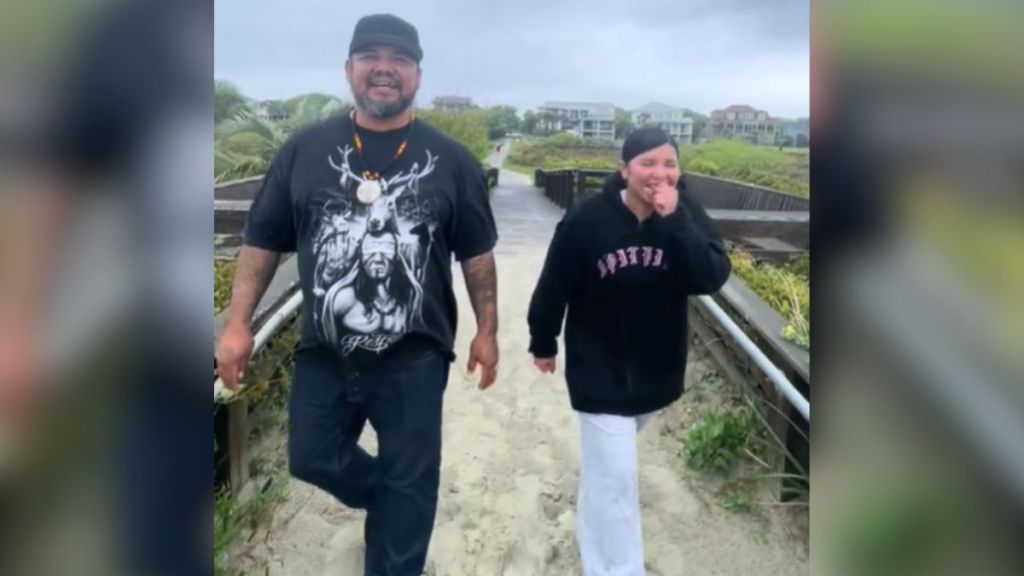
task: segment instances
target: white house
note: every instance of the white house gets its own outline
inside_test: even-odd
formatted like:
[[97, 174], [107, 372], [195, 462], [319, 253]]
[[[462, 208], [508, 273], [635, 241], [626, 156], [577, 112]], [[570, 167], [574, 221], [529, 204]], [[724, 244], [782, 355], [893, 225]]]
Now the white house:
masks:
[[679, 145], [689, 145], [693, 143], [693, 120], [685, 109], [677, 108], [660, 103], [651, 103], [632, 111], [632, 123], [637, 127], [649, 125], [656, 126], [663, 129], [671, 135]]
[[[607, 103], [549, 101], [540, 107], [541, 122], [547, 130], [558, 131], [570, 131], [586, 139], [614, 140], [615, 109], [614, 105]], [[545, 112], [551, 119], [544, 119]]]

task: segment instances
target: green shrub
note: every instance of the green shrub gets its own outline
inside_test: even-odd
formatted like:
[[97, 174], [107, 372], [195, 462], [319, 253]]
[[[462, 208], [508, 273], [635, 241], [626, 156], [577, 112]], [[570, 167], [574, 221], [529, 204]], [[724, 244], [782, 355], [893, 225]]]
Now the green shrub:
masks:
[[536, 139], [524, 142], [517, 142], [512, 148], [507, 159], [509, 165], [518, 166], [530, 169], [560, 170], [565, 169], [574, 169], [611, 170], [617, 168], [619, 160], [619, 151], [613, 142], [585, 140], [569, 133], [559, 133], [549, 137]]
[[733, 274], [737, 275], [755, 294], [783, 316], [789, 322], [781, 333], [782, 337], [804, 348], [810, 348], [810, 313], [809, 254], [795, 257], [783, 268], [764, 263], [757, 263], [750, 254], [742, 251], [735, 251], [730, 254]]
[[718, 139], [700, 145], [684, 147], [680, 154], [680, 164], [684, 171], [709, 175], [753, 184], [803, 197], [809, 197], [809, 156], [805, 154], [796, 154], [779, 151], [773, 148], [759, 146], [732, 140]]
[[214, 266], [214, 311], [215, 315], [219, 314], [226, 308], [230, 301], [230, 297], [235, 270], [235, 261], [215, 261]]
[[415, 116], [463, 145], [479, 160], [483, 161], [490, 154], [491, 146], [488, 140], [488, 116], [484, 111], [472, 110], [456, 113], [448, 113], [432, 110], [417, 110]]
[[723, 506], [728, 510], [739, 513], [744, 513], [749, 514], [755, 512], [754, 498], [751, 487], [742, 485], [726, 492]]
[[702, 158], [697, 158], [690, 161], [686, 167], [687, 170], [693, 172], [713, 176], [719, 175], [720, 169], [717, 164], [712, 161]]
[[748, 445], [749, 438], [756, 433], [756, 422], [749, 408], [745, 407], [728, 411], [706, 411], [700, 421], [687, 431], [683, 439], [688, 465], [697, 470], [727, 474], [744, 455], [744, 450]]
[[[680, 166], [685, 171], [744, 182], [804, 197], [809, 197], [809, 155], [795, 154], [730, 140], [715, 140], [701, 145], [684, 147], [680, 154]], [[621, 152], [615, 142], [583, 139], [570, 133], [560, 133], [516, 143], [507, 159], [509, 165], [531, 169], [559, 170], [576, 168], [600, 170], [612, 170], [618, 167]]]

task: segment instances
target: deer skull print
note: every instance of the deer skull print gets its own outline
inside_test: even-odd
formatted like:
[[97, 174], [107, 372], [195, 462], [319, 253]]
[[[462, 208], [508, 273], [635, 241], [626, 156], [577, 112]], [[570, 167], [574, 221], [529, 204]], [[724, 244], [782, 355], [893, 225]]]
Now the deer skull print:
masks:
[[314, 325], [323, 339], [346, 354], [358, 349], [379, 353], [397, 341], [422, 316], [423, 284], [430, 249], [437, 226], [437, 201], [421, 198], [420, 182], [434, 171], [438, 158], [427, 150], [422, 165], [418, 159], [409, 169], [374, 182], [376, 194], [365, 194], [367, 180], [351, 168], [353, 147], [345, 145], [327, 158], [330, 168], [339, 173], [338, 189], [330, 191], [335, 197], [324, 203], [313, 245], [316, 268], [314, 280]]

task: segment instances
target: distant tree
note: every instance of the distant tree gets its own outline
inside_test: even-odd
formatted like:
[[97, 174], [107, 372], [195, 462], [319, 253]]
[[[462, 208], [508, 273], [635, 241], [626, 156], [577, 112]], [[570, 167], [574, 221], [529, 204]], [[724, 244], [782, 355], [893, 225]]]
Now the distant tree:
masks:
[[234, 119], [251, 112], [247, 104], [246, 99], [234, 85], [227, 81], [219, 80], [215, 82], [214, 105], [214, 120], [216, 125], [226, 120]]
[[517, 131], [519, 130], [521, 122], [514, 107], [510, 106], [496, 106], [485, 109], [487, 119], [488, 135], [488, 139], [496, 139], [504, 137], [508, 132]]
[[542, 110], [538, 115], [539, 122], [542, 126], [542, 133], [548, 134], [552, 132], [552, 124], [559, 120], [562, 117], [557, 113], [550, 110]]
[[276, 100], [271, 100], [263, 103], [268, 114], [273, 119], [287, 119], [290, 114], [287, 106], [284, 101]]
[[686, 113], [693, 121], [693, 126], [692, 135], [695, 143], [705, 140], [711, 137], [710, 130], [710, 118], [707, 116], [688, 109], [687, 108]]
[[616, 139], [621, 139], [626, 137], [629, 133], [633, 131], [635, 127], [632, 120], [632, 116], [630, 112], [624, 109], [616, 107], [615, 114], [614, 135]]
[[286, 118], [281, 121], [265, 120], [256, 116], [246, 103], [247, 99], [229, 82], [218, 82], [215, 86], [215, 117], [216, 125], [214, 135], [215, 179], [219, 182], [259, 175], [265, 173], [276, 150], [296, 128], [349, 111], [351, 105], [335, 97], [322, 94], [308, 94], [282, 101], [276, 100], [264, 102], [263, 106], [271, 118]]
[[251, 116], [243, 116], [223, 122], [216, 127], [214, 135], [215, 166], [214, 170], [215, 180], [219, 182], [258, 175], [265, 172], [274, 153], [284, 140], [286, 135], [273, 123]]
[[454, 113], [446, 113], [435, 110], [416, 110], [417, 118], [429, 124], [465, 146], [482, 162], [491, 152], [491, 146], [488, 141], [488, 120], [489, 116], [487, 110], [470, 110]]
[[285, 100], [282, 104], [287, 119], [282, 126], [285, 132], [289, 133], [302, 126], [334, 116], [346, 114], [353, 108], [351, 104], [331, 95], [316, 93], [311, 93]]
[[538, 116], [532, 111], [525, 111], [521, 125], [522, 131], [528, 134], [533, 134], [537, 131], [538, 121]]

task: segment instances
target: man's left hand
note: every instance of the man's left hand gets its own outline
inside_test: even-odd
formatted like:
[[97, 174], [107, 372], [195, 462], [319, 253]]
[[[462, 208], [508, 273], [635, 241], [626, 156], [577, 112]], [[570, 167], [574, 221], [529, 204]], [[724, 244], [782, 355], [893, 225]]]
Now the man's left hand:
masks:
[[484, 390], [488, 388], [495, 382], [496, 378], [499, 355], [496, 336], [490, 334], [478, 332], [471, 344], [467, 368], [470, 375], [475, 372], [477, 365], [482, 366], [482, 373], [478, 388]]

